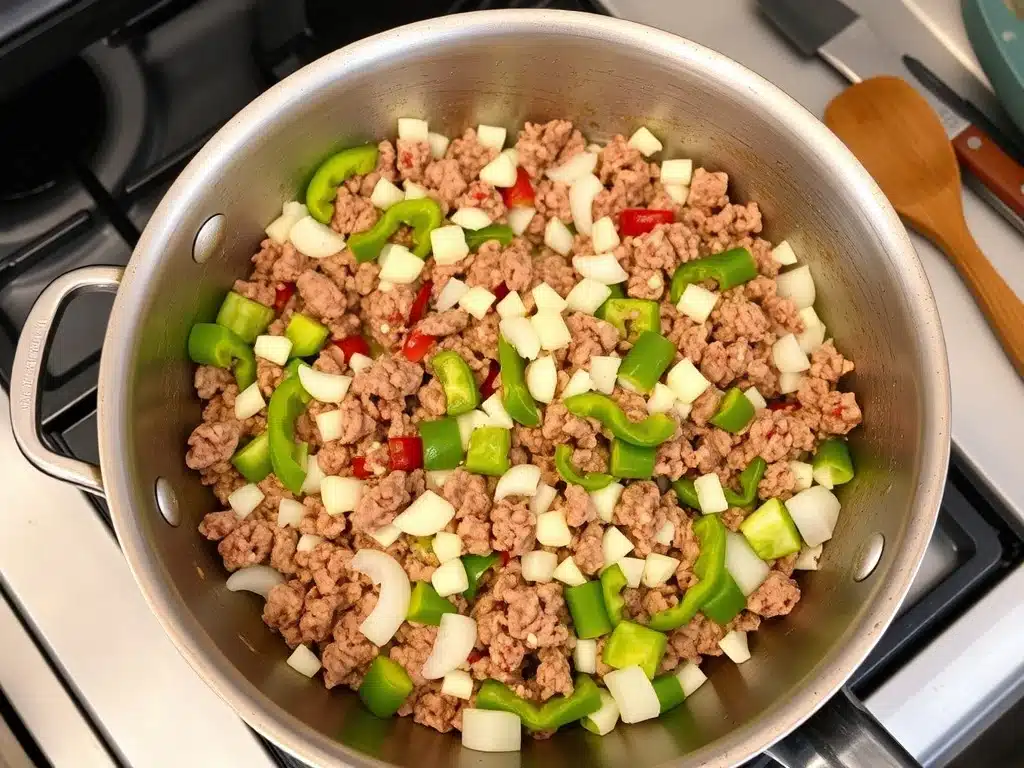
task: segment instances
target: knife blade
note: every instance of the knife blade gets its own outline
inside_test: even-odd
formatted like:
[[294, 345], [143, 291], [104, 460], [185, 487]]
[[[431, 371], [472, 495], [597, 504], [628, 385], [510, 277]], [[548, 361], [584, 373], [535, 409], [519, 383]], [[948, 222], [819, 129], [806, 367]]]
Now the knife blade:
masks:
[[984, 196], [1011, 224], [1024, 234], [1024, 168], [1008, 155], [984, 132], [950, 107], [931, 90], [923, 86], [908, 69], [901, 55], [887, 46], [874, 32], [865, 20], [839, 0], [758, 0], [759, 8], [778, 30], [805, 56], [819, 56], [852, 83], [880, 75], [898, 76], [909, 83], [923, 96], [938, 116], [962, 166], [971, 172], [985, 191]]

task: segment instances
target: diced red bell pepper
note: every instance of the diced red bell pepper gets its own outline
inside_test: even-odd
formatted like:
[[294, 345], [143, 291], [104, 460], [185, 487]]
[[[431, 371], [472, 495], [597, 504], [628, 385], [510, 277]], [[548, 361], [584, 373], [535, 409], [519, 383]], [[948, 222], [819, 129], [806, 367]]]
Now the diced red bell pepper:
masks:
[[483, 652], [477, 649], [473, 649], [467, 657], [466, 661], [471, 665], [481, 660], [484, 656]]
[[332, 344], [341, 350], [344, 356], [345, 362], [350, 362], [353, 355], [357, 353], [369, 357], [370, 355], [370, 348], [368, 343], [362, 336], [354, 335], [341, 339], [336, 339], [332, 340]]
[[414, 327], [425, 315], [432, 290], [432, 281], [427, 280], [423, 283], [418, 292], [411, 308], [408, 320], [408, 327]]
[[776, 399], [768, 402], [767, 405], [768, 409], [774, 411], [788, 411], [797, 410], [801, 405], [797, 402], [780, 399]]
[[492, 360], [489, 363], [489, 367], [487, 375], [480, 388], [481, 396], [485, 399], [491, 396], [495, 391], [495, 382], [500, 371], [500, 367], [496, 361]]
[[390, 460], [390, 469], [395, 470], [409, 471], [423, 467], [423, 445], [421, 437], [406, 437], [388, 438], [388, 448]]
[[624, 236], [635, 236], [647, 233], [653, 230], [657, 225], [665, 223], [672, 223], [675, 218], [674, 212], [670, 210], [650, 209], [626, 209], [620, 212], [619, 223], [620, 234]]
[[373, 476], [372, 474], [368, 469], [366, 465], [367, 461], [366, 457], [361, 456], [357, 456], [352, 459], [352, 466], [354, 475], [360, 479], [367, 479]]
[[535, 193], [529, 176], [524, 168], [518, 166], [516, 182], [512, 187], [501, 188], [501, 194], [506, 207], [508, 208], [521, 207], [528, 207], [533, 205], [535, 198]]
[[294, 295], [296, 288], [295, 283], [279, 283], [276, 288], [275, 295], [274, 308], [277, 313], [281, 313], [284, 309], [290, 299]]
[[506, 567], [512, 558], [510, 552], [506, 551], [500, 551], [499, 553], [501, 560], [502, 567]]
[[505, 282], [501, 282], [494, 289], [493, 293], [496, 298], [496, 302], [499, 302], [507, 296], [510, 292], [509, 288]]
[[411, 362], [420, 362], [437, 339], [433, 336], [413, 331], [406, 339], [402, 347], [402, 354]]

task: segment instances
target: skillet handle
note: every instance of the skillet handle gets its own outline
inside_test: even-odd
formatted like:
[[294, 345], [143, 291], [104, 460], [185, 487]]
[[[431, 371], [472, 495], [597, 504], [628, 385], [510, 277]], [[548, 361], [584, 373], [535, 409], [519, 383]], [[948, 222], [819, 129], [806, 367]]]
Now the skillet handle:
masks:
[[78, 269], [54, 280], [41, 294], [30, 311], [18, 341], [12, 370], [10, 408], [13, 433], [20, 450], [35, 467], [46, 474], [98, 496], [103, 496], [102, 476], [98, 466], [55, 453], [46, 446], [41, 437], [39, 411], [45, 363], [55, 328], [68, 302], [79, 293], [102, 291], [117, 292], [124, 272], [121, 267], [93, 266]]
[[899, 744], [849, 691], [844, 687], [797, 729], [772, 746], [767, 752], [774, 760], [787, 768], [920, 768], [920, 764]]

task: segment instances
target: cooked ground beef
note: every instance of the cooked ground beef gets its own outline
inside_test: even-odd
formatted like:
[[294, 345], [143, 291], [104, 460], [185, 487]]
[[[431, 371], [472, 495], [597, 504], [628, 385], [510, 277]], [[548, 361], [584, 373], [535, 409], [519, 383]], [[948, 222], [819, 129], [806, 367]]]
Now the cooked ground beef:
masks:
[[[413, 580], [428, 580], [440, 563], [428, 548], [406, 535], [385, 548], [373, 536], [430, 488], [455, 508], [447, 530], [460, 536], [463, 554], [503, 553], [502, 563], [483, 577], [477, 599], [450, 598], [459, 610], [477, 620], [477, 648], [468, 660], [473, 679], [496, 678], [537, 703], [572, 690], [574, 636], [561, 582], [533, 583], [524, 579], [519, 557], [537, 548], [537, 515], [526, 497], [510, 496], [494, 502], [495, 480], [457, 469], [442, 481], [419, 469], [390, 469], [387, 439], [417, 435], [416, 424], [444, 416], [448, 401], [429, 364], [439, 350], [456, 351], [481, 384], [497, 361], [498, 318], [493, 309], [481, 320], [461, 308], [432, 309], [450, 279], [494, 291], [517, 291], [529, 311], [536, 306], [530, 290], [543, 282], [564, 298], [579, 279], [571, 258], [594, 250], [589, 237], [576, 236], [570, 253], [563, 256], [541, 244], [550, 219], [572, 223], [568, 185], [545, 178], [545, 171], [587, 150], [583, 134], [568, 120], [526, 124], [515, 143], [519, 164], [533, 181], [536, 213], [525, 232], [504, 246], [492, 240], [456, 264], [428, 263], [421, 278], [433, 281], [427, 313], [409, 322], [419, 286], [381, 285], [377, 264], [357, 264], [350, 250], [324, 259], [309, 259], [292, 245], [263, 240], [252, 259], [253, 271], [233, 289], [269, 307], [282, 300], [268, 333], [281, 336], [294, 312], [322, 321], [336, 340], [360, 333], [379, 345], [372, 363], [354, 373], [340, 348], [326, 347], [313, 366], [320, 371], [353, 376], [350, 390], [340, 405], [312, 402], [295, 427], [299, 439], [308, 441], [323, 474], [365, 478], [362, 496], [348, 515], [328, 515], [318, 493], [299, 496], [306, 511], [299, 523], [280, 527], [276, 518], [281, 500], [296, 498], [272, 474], [258, 485], [265, 499], [242, 520], [228, 507], [227, 497], [246, 482], [229, 461], [240, 445], [266, 428], [265, 412], [241, 421], [234, 414], [238, 388], [230, 372], [205, 365], [195, 370], [194, 387], [204, 406], [202, 423], [189, 436], [186, 462], [212, 489], [222, 508], [205, 516], [198, 530], [216, 544], [227, 571], [267, 563], [287, 577], [268, 594], [262, 618], [292, 647], [309, 644], [322, 660], [324, 685], [358, 687], [375, 656], [386, 653], [405, 668], [416, 687], [399, 712], [442, 732], [460, 728], [465, 701], [440, 693], [440, 681], [426, 681], [421, 674], [438, 630], [406, 622], [385, 649], [373, 645], [358, 629], [376, 603], [378, 589], [350, 566], [360, 548], [384, 549]], [[593, 201], [593, 219], [643, 207], [672, 210], [675, 222], [622, 238], [613, 253], [627, 272], [626, 296], [660, 302], [661, 332], [714, 386], [695, 401], [687, 419], [672, 411], [678, 427], [657, 450], [655, 476], [672, 480], [715, 472], [728, 487], [755, 456], [769, 463], [758, 490], [761, 498], [789, 499], [798, 489], [791, 461], [805, 459], [823, 437], [846, 434], [862, 420], [856, 396], [836, 387], [853, 366], [829, 341], [815, 349], [794, 393], [782, 398], [771, 347], [781, 335], [805, 330], [793, 302], [778, 295], [771, 243], [759, 237], [763, 221], [757, 203], [732, 203], [727, 174], [695, 167], [684, 205], [661, 184], [659, 167], [617, 135], [598, 152], [595, 171], [604, 188]], [[588, 369], [594, 356], [625, 355], [630, 346], [614, 325], [579, 311], [563, 314], [573, 341], [553, 354], [559, 369], [557, 397], [543, 408], [539, 426], [512, 429], [512, 463], [533, 463], [559, 492], [550, 509], [563, 512], [572, 537], [558, 559], [571, 556], [584, 575], [594, 578], [603, 568], [602, 535], [615, 524], [634, 545], [634, 558], [659, 552], [680, 562], [667, 584], [625, 590], [626, 612], [637, 622], [675, 605], [697, 578], [692, 571], [700, 550], [692, 524], [698, 515], [652, 479], [628, 482], [607, 523], [582, 487], [564, 484], [554, 468], [555, 449], [567, 444], [580, 471], [608, 471], [609, 435], [599, 422], [571, 415], [559, 397], [573, 371]], [[498, 155], [469, 128], [436, 160], [426, 142], [381, 141], [376, 169], [339, 187], [331, 227], [345, 236], [371, 228], [381, 215], [369, 198], [378, 179], [419, 183], [444, 209], [481, 208], [498, 224], [507, 220], [502, 192], [478, 178], [481, 169]], [[731, 629], [755, 631], [763, 619], [788, 614], [801, 598], [790, 557], [776, 561], [766, 581], [747, 598], [747, 610], [723, 628], [701, 615], [670, 633], [662, 671], [721, 652], [717, 642]], [[679, 264], [735, 247], [749, 248], [760, 275], [723, 293], [706, 322], [694, 322], [669, 301], [667, 288]], [[711, 424], [724, 388], [754, 386], [769, 402], [739, 434], [731, 434]], [[422, 362], [409, 362], [399, 351], [412, 332], [434, 336], [436, 345]], [[267, 401], [286, 375], [282, 366], [258, 359], [258, 387]], [[647, 416], [647, 398], [616, 386], [611, 395], [633, 421]], [[327, 440], [316, 417], [341, 412], [341, 431]], [[721, 518], [734, 531], [750, 511], [732, 506]], [[391, 239], [408, 244], [410, 230], [403, 228]], [[317, 536], [312, 547], [299, 547], [300, 536]], [[598, 677], [610, 669], [599, 659]]]

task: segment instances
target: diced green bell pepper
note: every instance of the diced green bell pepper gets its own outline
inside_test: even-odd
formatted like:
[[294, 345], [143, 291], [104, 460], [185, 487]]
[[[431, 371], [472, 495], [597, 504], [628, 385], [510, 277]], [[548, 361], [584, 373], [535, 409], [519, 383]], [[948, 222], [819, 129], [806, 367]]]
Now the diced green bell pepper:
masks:
[[440, 226], [443, 218], [441, 207], [434, 199], [427, 197], [401, 201], [384, 211], [378, 221], [371, 229], [351, 235], [348, 241], [348, 247], [352, 250], [357, 262], [362, 263], [376, 260], [387, 241], [397, 230], [403, 224], [413, 227], [413, 253], [420, 258], [425, 258], [430, 254], [432, 247], [430, 232]]
[[755, 414], [754, 406], [739, 387], [733, 387], [726, 392], [710, 422], [721, 429], [734, 434], [741, 432], [754, 418]]
[[528, 427], [536, 427], [540, 425], [540, 416], [536, 403], [529, 391], [525, 379], [525, 362], [518, 354], [515, 349], [502, 335], [498, 337], [498, 353], [502, 392], [502, 403], [511, 418], [518, 423]]
[[623, 620], [619, 622], [605, 643], [602, 658], [605, 663], [614, 668], [619, 669], [638, 664], [650, 680], [654, 678], [666, 649], [668, 638], [663, 633], [630, 621]]
[[293, 344], [289, 355], [293, 358], [300, 358], [309, 357], [318, 353], [328, 338], [330, 331], [325, 325], [301, 313], [294, 313], [291, 317], [285, 331], [285, 335]]
[[625, 298], [625, 293], [621, 284], [615, 284], [608, 286], [611, 291], [609, 298], [603, 302], [594, 314], [600, 319], [607, 321], [608, 303], [609, 302], [615, 299]]
[[270, 455], [268, 431], [265, 431], [236, 451], [231, 460], [232, 465], [251, 483], [259, 483], [273, 471]]
[[[650, 300], [618, 297], [613, 296], [605, 301], [598, 310], [597, 316], [615, 326], [623, 337], [634, 343], [643, 332], [660, 333], [661, 326], [660, 315], [660, 306], [658, 302]], [[614, 288], [619, 286], [610, 286]]]
[[802, 546], [802, 541], [796, 526], [784, 504], [776, 497], [766, 502], [744, 519], [740, 526], [740, 532], [744, 535], [754, 551], [762, 560], [773, 560], [799, 552]]
[[578, 674], [574, 680], [573, 694], [555, 696], [539, 707], [535, 704], [515, 694], [507, 685], [492, 679], [485, 680], [480, 687], [476, 700], [476, 708], [503, 711], [517, 715], [529, 731], [549, 731], [579, 720], [598, 710], [601, 705], [600, 690], [595, 682], [588, 675]]
[[248, 344], [254, 343], [257, 337], [262, 334], [274, 319], [275, 314], [273, 309], [230, 290], [217, 313], [216, 323], [230, 329]]
[[827, 487], [845, 484], [854, 478], [854, 468], [848, 445], [845, 441], [837, 438], [829, 438], [819, 445], [812, 460], [813, 473], [816, 480]]
[[305, 410], [311, 398], [304, 390], [297, 374], [284, 379], [273, 392], [268, 407], [267, 413], [270, 457], [275, 474], [284, 486], [294, 494], [299, 494], [305, 479], [307, 468], [305, 458], [307, 449], [305, 443], [298, 446], [295, 442], [295, 422]]
[[660, 713], [664, 713], [680, 705], [685, 699], [685, 695], [678, 677], [673, 673], [669, 673], [655, 678], [652, 682], [653, 687], [658, 698], [660, 709]]
[[657, 449], [653, 447], [641, 447], [615, 437], [612, 441], [609, 457], [609, 467], [611, 475], [616, 478], [627, 479], [649, 479], [653, 477], [656, 460]]
[[191, 360], [197, 364], [208, 365], [233, 371], [239, 390], [244, 390], [256, 380], [256, 360], [252, 349], [236, 333], [221, 325], [210, 323], [198, 323], [192, 326], [188, 339], [188, 351]]
[[430, 368], [441, 384], [446, 397], [447, 407], [446, 411], [449, 416], [457, 416], [475, 409], [480, 404], [480, 394], [473, 374], [467, 363], [456, 351], [444, 350], [434, 355], [430, 362]]
[[615, 437], [637, 446], [648, 447], [655, 447], [669, 439], [675, 431], [677, 424], [674, 420], [662, 413], [653, 414], [638, 422], [630, 421], [620, 406], [608, 395], [595, 392], [589, 392], [571, 396], [564, 400], [564, 404], [571, 414], [584, 418], [594, 418], [610, 431]]
[[307, 186], [306, 195], [306, 206], [311, 216], [322, 224], [327, 224], [331, 221], [334, 211], [334, 203], [338, 186], [355, 174], [368, 174], [376, 168], [378, 156], [378, 147], [374, 145], [365, 145], [347, 149], [331, 156], [318, 167]]
[[582, 584], [565, 588], [565, 598], [569, 608], [577, 637], [581, 639], [592, 639], [605, 634], [612, 630], [612, 625], [606, 610], [600, 581], [589, 581]]
[[455, 469], [462, 461], [464, 455], [458, 423], [454, 417], [446, 417], [437, 420], [421, 421], [416, 425], [423, 444], [423, 467], [429, 471]]
[[650, 392], [663, 374], [671, 364], [677, 352], [676, 345], [655, 331], [644, 330], [637, 338], [633, 346], [622, 361], [618, 371], [618, 378], [637, 392]]
[[393, 716], [401, 707], [413, 689], [413, 684], [406, 670], [398, 663], [383, 655], [378, 655], [371, 663], [358, 690], [359, 697], [367, 708], [377, 717], [384, 718]]
[[613, 482], [613, 477], [609, 474], [597, 472], [588, 472], [581, 474], [572, 463], [573, 449], [571, 445], [561, 444], [556, 447], [555, 454], [555, 466], [559, 476], [568, 483], [578, 485], [588, 491], [596, 491], [608, 486]]
[[435, 589], [428, 581], [416, 581], [412, 590], [406, 618], [408, 621], [435, 626], [439, 625], [444, 613], [455, 613], [459, 610], [448, 600], [438, 595]]
[[703, 605], [700, 610], [709, 619], [723, 626], [733, 620], [746, 606], [746, 598], [729, 572], [724, 570], [719, 587]]
[[683, 477], [671, 483], [679, 501], [686, 506], [698, 511], [700, 511], [699, 500], [697, 496], [693, 479], [686, 477]]
[[743, 246], [723, 252], [687, 262], [679, 266], [674, 273], [670, 287], [670, 300], [674, 305], [678, 302], [688, 284], [702, 282], [709, 279], [715, 280], [719, 291], [724, 291], [753, 279], [758, 275], [756, 262], [748, 249]]
[[466, 470], [478, 474], [493, 476], [500, 476], [509, 470], [510, 466], [509, 455], [511, 444], [511, 430], [502, 427], [484, 426], [473, 430], [470, 436], [470, 441], [465, 463]]
[[493, 224], [477, 230], [466, 230], [465, 237], [469, 250], [474, 252], [487, 241], [496, 240], [503, 246], [509, 245], [515, 236], [514, 232], [509, 226], [501, 224]]
[[624, 573], [617, 562], [605, 569], [600, 576], [600, 581], [602, 592], [602, 596], [607, 615], [613, 627], [618, 625], [623, 619], [625, 600], [622, 593], [628, 584]]
[[467, 576], [469, 586], [462, 594], [468, 600], [473, 600], [476, 596], [481, 578], [486, 572], [500, 561], [501, 557], [495, 553], [485, 555], [466, 554], [461, 557]]
[[767, 467], [767, 463], [762, 457], [756, 456], [743, 470], [738, 477], [741, 490], [738, 494], [730, 488], [725, 488], [724, 492], [726, 499], [730, 506], [746, 508], [753, 506], [756, 502], [758, 497], [758, 487], [763, 477]]

